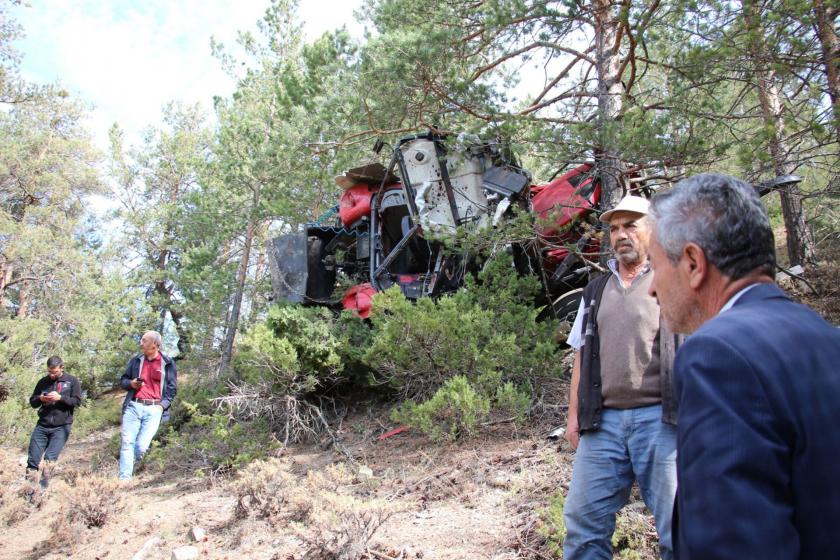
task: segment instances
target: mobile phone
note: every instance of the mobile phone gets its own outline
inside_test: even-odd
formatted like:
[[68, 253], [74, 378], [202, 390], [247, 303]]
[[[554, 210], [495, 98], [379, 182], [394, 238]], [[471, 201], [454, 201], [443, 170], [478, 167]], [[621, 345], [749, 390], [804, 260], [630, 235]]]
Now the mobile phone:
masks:
[[144, 379], [143, 381], [142, 377], [138, 377], [135, 379], [139, 382], [138, 383], [142, 385], [144, 383]]

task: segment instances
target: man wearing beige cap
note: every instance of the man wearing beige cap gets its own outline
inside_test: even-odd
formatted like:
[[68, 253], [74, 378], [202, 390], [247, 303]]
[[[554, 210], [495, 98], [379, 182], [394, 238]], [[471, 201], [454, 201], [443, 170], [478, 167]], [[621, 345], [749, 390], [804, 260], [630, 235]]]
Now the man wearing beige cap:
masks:
[[671, 518], [676, 488], [676, 410], [670, 375], [677, 338], [660, 327], [660, 310], [656, 301], [648, 292], [653, 275], [647, 258], [651, 229], [648, 217], [649, 202], [641, 197], [627, 196], [613, 209], [601, 215], [600, 220], [609, 224], [610, 239], [615, 258], [608, 261], [609, 271], [591, 281], [585, 290], [568, 342], [576, 351], [573, 369], [565, 436], [577, 454], [564, 512], [567, 534], [564, 544], [564, 559], [612, 558], [611, 538], [614, 532], [616, 515], [628, 500], [634, 480], [638, 482], [644, 502], [654, 514], [662, 559], [674, 558], [671, 543]]

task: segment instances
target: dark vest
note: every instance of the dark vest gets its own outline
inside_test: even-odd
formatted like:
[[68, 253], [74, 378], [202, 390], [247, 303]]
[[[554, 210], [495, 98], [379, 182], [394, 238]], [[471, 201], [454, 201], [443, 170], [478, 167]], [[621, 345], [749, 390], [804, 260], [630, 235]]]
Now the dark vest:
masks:
[[[584, 308], [583, 327], [583, 344], [581, 348], [580, 375], [578, 390], [578, 419], [581, 432], [598, 430], [602, 411], [600, 344], [598, 332], [597, 317], [603, 291], [613, 273], [607, 272], [597, 277], [586, 286], [583, 293]], [[682, 337], [671, 333], [661, 320], [660, 328], [654, 343], [653, 351], [659, 353], [660, 363], [660, 385], [662, 401], [662, 421], [676, 426], [677, 414], [677, 406], [672, 381], [673, 360]]]

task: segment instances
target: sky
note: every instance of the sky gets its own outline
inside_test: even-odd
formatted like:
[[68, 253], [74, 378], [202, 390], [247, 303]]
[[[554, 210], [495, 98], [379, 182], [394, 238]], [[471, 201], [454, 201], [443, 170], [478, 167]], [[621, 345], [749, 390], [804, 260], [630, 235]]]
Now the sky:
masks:
[[[116, 121], [125, 132], [129, 143], [139, 143], [143, 129], [161, 123], [161, 109], [168, 102], [200, 103], [211, 113], [213, 95], [227, 96], [234, 91], [234, 80], [226, 75], [210, 50], [210, 37], [224, 44], [234, 46], [237, 31], [256, 31], [256, 24], [269, 4], [269, 0], [30, 0], [29, 5], [15, 8], [11, 12], [27, 36], [14, 44], [23, 56], [21, 68], [24, 79], [41, 84], [58, 83], [75, 97], [92, 105], [91, 119], [88, 124], [96, 144], [101, 150], [107, 150], [107, 132]], [[353, 14], [362, 0], [301, 0], [298, 12], [308, 41], [345, 24], [354, 35], [360, 36], [362, 31]]]

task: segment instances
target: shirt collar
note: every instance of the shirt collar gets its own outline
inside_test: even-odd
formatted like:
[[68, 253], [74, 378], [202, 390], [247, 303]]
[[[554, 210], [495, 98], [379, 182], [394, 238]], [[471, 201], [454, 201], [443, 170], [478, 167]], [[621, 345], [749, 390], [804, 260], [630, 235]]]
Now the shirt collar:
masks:
[[[623, 282], [620, 273], [617, 259], [612, 258], [608, 260], [607, 265], [610, 270], [619, 281], [622, 286]], [[631, 286], [647, 274], [651, 270], [650, 261], [647, 260], [638, 274], [631, 281]]]
[[721, 309], [718, 314], [720, 314], [728, 310], [733, 307], [738, 300], [748, 291], [758, 285], [758, 283], [754, 283], [742, 289], [729, 299], [724, 305]]

